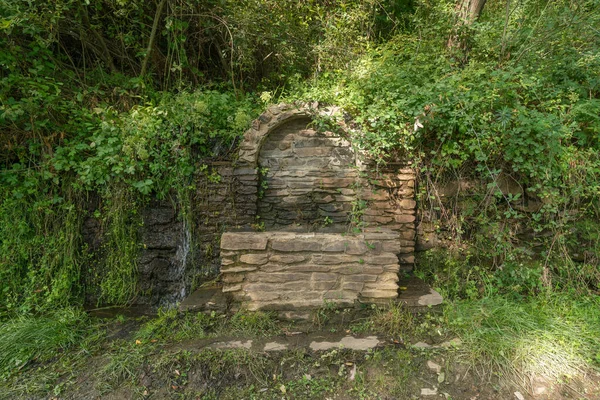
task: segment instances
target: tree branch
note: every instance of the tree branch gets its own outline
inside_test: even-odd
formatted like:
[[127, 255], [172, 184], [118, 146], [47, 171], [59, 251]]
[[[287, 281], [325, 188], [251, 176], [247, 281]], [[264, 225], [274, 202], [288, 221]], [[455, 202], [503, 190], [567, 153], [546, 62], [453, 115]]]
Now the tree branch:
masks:
[[159, 22], [164, 6], [167, 0], [161, 0], [157, 7], [153, 23], [153, 25], [146, 52], [141, 68], [140, 77], [143, 77], [146, 73], [148, 64], [152, 50], [153, 49]]

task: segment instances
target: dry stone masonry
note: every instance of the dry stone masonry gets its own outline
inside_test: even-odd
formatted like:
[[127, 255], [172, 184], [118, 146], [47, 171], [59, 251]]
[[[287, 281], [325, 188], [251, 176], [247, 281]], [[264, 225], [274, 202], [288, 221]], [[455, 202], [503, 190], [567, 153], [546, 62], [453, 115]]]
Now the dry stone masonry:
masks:
[[322, 233], [262, 232], [224, 233], [221, 242], [223, 292], [229, 293], [245, 308], [251, 310], [293, 310], [320, 307], [326, 302], [347, 306], [357, 301], [372, 303], [386, 302], [397, 297], [399, 264], [396, 254], [401, 250], [398, 234], [391, 231], [387, 233], [377, 232], [349, 235]]
[[[195, 181], [196, 190], [191, 199], [191, 220], [183, 221], [176, 205], [165, 202], [155, 203], [144, 210], [140, 237], [144, 245], [138, 260], [141, 292], [136, 301], [141, 304], [158, 305], [180, 301], [191, 293], [192, 285], [222, 273], [224, 293], [252, 309], [281, 309], [319, 307], [325, 300], [344, 305], [357, 301], [376, 302], [387, 301], [397, 296], [397, 273], [412, 270], [414, 262], [415, 234], [415, 175], [410, 166], [402, 162], [378, 166], [353, 147], [343, 122], [336, 133], [315, 129], [312, 122], [317, 114], [331, 114], [336, 110], [281, 105], [271, 107], [256, 120], [245, 134], [236, 160], [214, 162], [201, 167]], [[90, 247], [101, 247], [101, 228], [99, 222], [91, 218], [86, 223], [85, 237]]]
[[[252, 226], [268, 232], [236, 232], [232, 229], [222, 235], [221, 246], [223, 291], [246, 308], [283, 310], [320, 307], [324, 301], [346, 305], [359, 301], [382, 303], [398, 296], [398, 272], [412, 269], [414, 261], [415, 225], [415, 174], [406, 163], [392, 163], [380, 168], [354, 149], [343, 133], [323, 132], [311, 128], [315, 110], [280, 105], [269, 109], [256, 120], [241, 144], [239, 159], [233, 173], [238, 169], [248, 175], [237, 183], [249, 189], [237, 189], [256, 200], [256, 208], [247, 207], [245, 216], [256, 218]], [[245, 230], [238, 225], [237, 231]]]

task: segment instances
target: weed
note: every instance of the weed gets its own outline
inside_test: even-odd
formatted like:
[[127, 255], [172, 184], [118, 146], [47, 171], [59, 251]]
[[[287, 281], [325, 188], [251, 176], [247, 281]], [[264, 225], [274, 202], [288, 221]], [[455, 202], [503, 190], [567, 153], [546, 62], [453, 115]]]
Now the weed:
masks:
[[369, 392], [373, 392], [379, 394], [374, 398], [407, 398], [410, 391], [409, 383], [413, 377], [416, 371], [416, 367], [412, 361], [412, 356], [409, 351], [401, 349], [389, 348], [390, 347], [370, 352], [365, 355], [365, 363], [363, 367], [359, 368], [353, 387], [351, 388], [352, 392], [359, 394], [359, 399], [361, 392], [366, 398]]
[[75, 309], [64, 309], [44, 317], [20, 317], [3, 323], [0, 327], [0, 376], [7, 377], [34, 361], [43, 362], [55, 357], [59, 357], [61, 353], [83, 341], [88, 331], [88, 318], [82, 311]]
[[207, 337], [212, 330], [218, 325], [223, 318], [215, 313], [210, 314], [198, 313], [179, 313], [177, 309], [162, 310], [160, 309], [157, 317], [144, 324], [135, 335], [136, 339], [141, 340], [168, 341], [177, 341], [194, 338], [199, 339]]
[[596, 297], [583, 298], [559, 293], [548, 295], [542, 295], [522, 301], [518, 301], [505, 297], [497, 296], [476, 301], [458, 301], [445, 308], [445, 317], [447, 322], [460, 336], [464, 343], [459, 353], [484, 375], [499, 374], [507, 380], [525, 387], [533, 376], [542, 376], [556, 380], [566, 377], [574, 378], [581, 377], [589, 368], [598, 367], [598, 361], [593, 359], [600, 354], [600, 300]]
[[370, 320], [371, 324], [378, 333], [381, 333], [389, 337], [398, 338], [408, 336], [413, 334], [415, 330], [415, 315], [401, 303], [392, 302], [386, 308], [375, 308], [374, 313]]
[[230, 318], [225, 324], [220, 327], [220, 332], [228, 334], [237, 334], [249, 336], [269, 336], [278, 334], [280, 329], [275, 319], [274, 314], [262, 312], [253, 312], [239, 311]]
[[132, 342], [130, 341], [118, 341], [113, 344], [113, 351], [106, 355], [107, 362], [96, 374], [98, 380], [97, 389], [103, 393], [109, 392], [125, 382], [135, 384], [136, 380], [144, 361], [144, 353], [149, 350], [148, 345], [143, 344], [139, 341]]

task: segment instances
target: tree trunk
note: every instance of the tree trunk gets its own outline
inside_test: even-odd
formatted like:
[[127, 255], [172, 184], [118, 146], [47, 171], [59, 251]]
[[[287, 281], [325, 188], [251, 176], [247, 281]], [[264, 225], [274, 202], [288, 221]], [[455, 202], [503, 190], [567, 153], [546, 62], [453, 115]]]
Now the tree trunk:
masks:
[[485, 5], [486, 0], [457, 0], [455, 9], [456, 13], [456, 19], [455, 26], [446, 46], [449, 48], [458, 48], [466, 50], [465, 38], [461, 36], [461, 31], [464, 27], [473, 23], [480, 15]]
[[458, 0], [456, 7], [457, 12], [459, 16], [464, 23], [470, 23], [477, 19], [481, 13], [487, 0]]

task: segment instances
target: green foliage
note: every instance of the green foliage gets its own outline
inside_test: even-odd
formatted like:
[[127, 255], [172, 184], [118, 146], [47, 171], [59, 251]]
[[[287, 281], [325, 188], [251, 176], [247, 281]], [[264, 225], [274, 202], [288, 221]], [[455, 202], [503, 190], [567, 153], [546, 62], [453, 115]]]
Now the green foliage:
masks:
[[33, 362], [43, 362], [58, 357], [60, 353], [78, 344], [84, 340], [89, 324], [87, 316], [79, 310], [65, 308], [59, 311], [51, 313], [44, 317], [21, 317], [4, 322], [0, 326], [0, 376], [6, 378]]
[[109, 108], [98, 110], [103, 120], [91, 135], [63, 146], [57, 148], [52, 164], [57, 171], [73, 172], [83, 188], [92, 189], [100, 188], [110, 182], [123, 182], [134, 187], [144, 196], [154, 192], [162, 198], [172, 189], [188, 184], [195, 170], [195, 161], [200, 158], [225, 156], [230, 150], [233, 143], [247, 127], [255, 110], [250, 98], [236, 100], [232, 94], [213, 91], [198, 91], [193, 93], [183, 92], [176, 95], [164, 94], [157, 96], [157, 100], [148, 105], [134, 107], [126, 113], [117, 114]]
[[[598, 227], [600, 191], [600, 122], [599, 37], [600, 9], [597, 0], [544, 2], [535, 0], [506, 5], [489, 3], [476, 23], [456, 26], [455, 1], [367, 1], [309, 2], [247, 1], [170, 2], [157, 16], [157, 2], [104, 0], [96, 2], [20, 0], [0, 2], [0, 148], [0, 242], [1, 314], [24, 312], [80, 302], [91, 293], [101, 302], [127, 303], [136, 296], [137, 212], [153, 195], [180, 203], [187, 224], [193, 179], [208, 159], [232, 158], [237, 141], [264, 101], [313, 100], [337, 104], [354, 117], [352, 140], [379, 162], [410, 158], [426, 181], [419, 200], [422, 207], [451, 222], [455, 239], [471, 246], [467, 262], [447, 260], [439, 263], [457, 271], [460, 264], [478, 265], [480, 271], [457, 272], [448, 292], [472, 298], [492, 289], [528, 295], [575, 279], [595, 291], [598, 287]], [[94, 217], [101, 221], [106, 241], [99, 254], [89, 254], [81, 243], [81, 222], [89, 216], [83, 206], [91, 196], [101, 203]], [[436, 193], [437, 186], [453, 178], [471, 179], [477, 185], [468, 204], [443, 209]], [[536, 251], [531, 251], [519, 241], [517, 225], [532, 227]], [[507, 175], [523, 189], [516, 195], [501, 190], [499, 180]], [[353, 204], [352, 217], [356, 230], [365, 204], [359, 200]], [[159, 27], [157, 39], [148, 48], [153, 22]], [[447, 47], [449, 37], [457, 35], [463, 45]], [[148, 73], [140, 77], [141, 63], [149, 60]], [[584, 244], [590, 251], [570, 257]], [[523, 210], [530, 204], [540, 205], [534, 212]], [[210, 182], [220, 179], [210, 172]]]
[[26, 174], [24, 182], [12, 192], [4, 191], [0, 196], [0, 279], [2, 286], [0, 293], [0, 315], [16, 312], [21, 313], [51, 309], [57, 306], [66, 306], [74, 303], [81, 292], [79, 281], [82, 264], [82, 241], [79, 234], [81, 221], [81, 216], [78, 210], [81, 201], [68, 190], [62, 192], [59, 186], [48, 184], [38, 174]]
[[275, 335], [281, 332], [275, 320], [275, 315], [271, 313], [257, 312], [250, 312], [240, 311], [235, 314], [227, 321], [227, 325], [221, 329], [222, 332], [233, 333], [252, 336], [264, 336]]
[[144, 324], [136, 334], [136, 338], [143, 341], [156, 340], [161, 341], [172, 340], [199, 339], [207, 337], [223, 321], [223, 316], [215, 314], [195, 313], [180, 313], [174, 308], [170, 310], [159, 310], [158, 316]]
[[116, 188], [111, 191], [111, 198], [107, 200], [106, 209], [103, 214], [105, 218], [103, 222], [105, 226], [103, 230], [105, 235], [101, 257], [100, 268], [89, 272], [93, 287], [99, 287], [100, 292], [98, 301], [102, 303], [115, 304], [126, 304], [134, 300], [137, 293], [137, 282], [138, 278], [137, 259], [140, 244], [137, 236], [138, 228], [141, 224], [135, 201], [127, 191], [123, 189]]
[[501, 374], [507, 379], [527, 388], [530, 377], [541, 376], [555, 380], [565, 377], [578, 378], [591, 365], [598, 366], [599, 343], [597, 339], [600, 334], [600, 316], [597, 297], [575, 297], [557, 293], [547, 296], [541, 296], [524, 301], [515, 301], [499, 296], [473, 301], [459, 301], [445, 308], [447, 323], [459, 333], [464, 343], [459, 353], [486, 375], [492, 372]]

